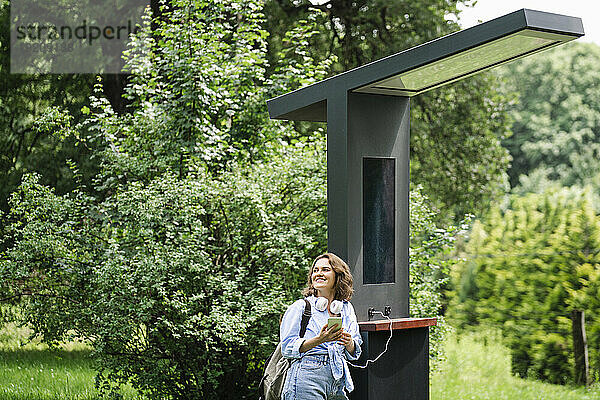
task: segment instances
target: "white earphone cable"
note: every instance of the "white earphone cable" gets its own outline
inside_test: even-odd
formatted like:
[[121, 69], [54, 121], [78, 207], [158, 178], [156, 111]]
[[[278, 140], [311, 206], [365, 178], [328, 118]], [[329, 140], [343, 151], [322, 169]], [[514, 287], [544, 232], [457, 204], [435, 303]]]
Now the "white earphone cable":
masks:
[[386, 342], [385, 347], [385, 349], [373, 360], [367, 360], [364, 366], [358, 365], [349, 362], [347, 363], [353, 366], [353, 367], [360, 368], [367, 368], [369, 362], [373, 363], [377, 361], [388, 349], [388, 346], [391, 339], [393, 335], [392, 323], [393, 323], [389, 316], [385, 315], [380, 311], [373, 311], [380, 314], [388, 319], [390, 323], [390, 335]]

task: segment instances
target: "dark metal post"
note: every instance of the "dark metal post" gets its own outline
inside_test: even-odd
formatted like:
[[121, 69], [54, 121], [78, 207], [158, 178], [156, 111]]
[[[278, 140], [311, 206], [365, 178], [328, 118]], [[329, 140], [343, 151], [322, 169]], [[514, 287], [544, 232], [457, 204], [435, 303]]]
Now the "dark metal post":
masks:
[[[351, 373], [355, 383], [355, 389], [349, 396], [350, 400], [429, 400], [429, 327], [436, 324], [435, 318], [412, 319], [394, 319], [393, 328], [393, 334], [386, 353], [375, 363], [369, 365], [367, 369], [357, 368], [351, 368]], [[364, 365], [367, 359], [375, 359], [384, 349], [390, 334], [388, 321], [376, 321], [372, 323], [360, 323], [363, 340], [363, 353], [360, 359], [354, 364]]]
[[[347, 126], [347, 171], [348, 176], [346, 206], [348, 211], [347, 222], [348, 264], [352, 270], [355, 291], [352, 300], [359, 321], [369, 321], [368, 311], [371, 307], [383, 312], [386, 306], [390, 307], [390, 318], [409, 317], [409, 270], [408, 265], [409, 229], [409, 170], [410, 98], [368, 94], [348, 93]], [[394, 168], [392, 202], [389, 212], [394, 216], [395, 224], [386, 243], [392, 243], [393, 249], [388, 253], [393, 255], [390, 265], [394, 270], [392, 279], [380, 284], [368, 284], [374, 282], [365, 282], [365, 263], [372, 261], [374, 254], [367, 252], [368, 241], [375, 239], [364, 234], [365, 225], [372, 216], [365, 215], [364, 195], [370, 195], [364, 191], [365, 179], [370, 179], [365, 167], [369, 165], [364, 163], [364, 159], [392, 161]], [[329, 188], [336, 184], [328, 179]], [[328, 207], [336, 207], [336, 204], [328, 204]], [[382, 319], [381, 315], [376, 314], [375, 318]], [[373, 247], [377, 248], [380, 242]]]
[[347, 166], [348, 162], [347, 123], [347, 92], [341, 91], [334, 94], [327, 101], [327, 181], [328, 251], [335, 253], [344, 260], [348, 260], [348, 203], [347, 199], [349, 182]]

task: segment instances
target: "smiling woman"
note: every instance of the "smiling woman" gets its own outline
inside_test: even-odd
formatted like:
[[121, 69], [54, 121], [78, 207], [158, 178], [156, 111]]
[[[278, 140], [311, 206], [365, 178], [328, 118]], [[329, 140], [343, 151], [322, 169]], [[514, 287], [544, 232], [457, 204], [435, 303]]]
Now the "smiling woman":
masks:
[[[349, 268], [345, 262], [333, 253], [326, 253], [316, 258], [311, 269], [308, 274], [307, 281], [307, 286], [303, 291], [303, 296], [320, 296], [325, 297], [334, 296], [329, 300], [350, 300], [353, 293], [353, 279]], [[334, 280], [331, 284], [331, 289], [327, 290], [326, 288], [321, 287], [321, 282], [316, 282], [315, 278], [319, 277], [322, 278], [324, 274], [319, 274], [319, 270], [324, 272], [331, 271], [334, 275]]]
[[[333, 253], [325, 253], [315, 259], [309, 272], [307, 286], [303, 291], [313, 310], [305, 334], [300, 335], [300, 321], [305, 305], [304, 300], [298, 300], [288, 308], [283, 318], [280, 330], [281, 347], [283, 356], [293, 360], [283, 390], [282, 399], [313, 400], [340, 400], [347, 399], [345, 391], [351, 392], [354, 387], [347, 364], [347, 360], [356, 360], [360, 357], [362, 340], [359, 331], [354, 309], [349, 301], [352, 296], [353, 279], [347, 264]], [[341, 326], [329, 326], [329, 317], [341, 316]]]

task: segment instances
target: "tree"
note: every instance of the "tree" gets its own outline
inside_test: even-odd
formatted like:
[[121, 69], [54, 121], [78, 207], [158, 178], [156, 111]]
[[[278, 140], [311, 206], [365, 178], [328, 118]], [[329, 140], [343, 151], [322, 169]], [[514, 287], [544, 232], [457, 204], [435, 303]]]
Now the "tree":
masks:
[[[411, 99], [411, 181], [421, 185], [435, 207], [440, 210], [435, 219], [447, 222], [468, 213], [479, 213], [485, 211], [490, 201], [499, 197], [508, 189], [506, 171], [509, 161], [508, 153], [499, 142], [509, 133], [504, 96], [498, 92], [498, 83], [495, 77], [485, 73], [446, 87], [437, 89]], [[375, 0], [332, 0], [313, 5], [308, 1], [269, 0], [265, 7], [267, 18], [269, 60], [275, 60], [285, 42], [284, 33], [288, 27], [306, 18], [317, 9], [321, 12], [318, 17], [319, 23], [308, 39], [311, 45], [306, 54], [317, 61], [335, 56], [330, 75], [342, 72], [459, 30], [459, 25], [455, 21], [459, 15], [457, 4], [469, 4], [469, 1], [439, 0], [413, 1], [399, 0], [394, 2]], [[300, 132], [310, 132], [312, 125], [297, 125]]]
[[[79, 185], [64, 195], [41, 183], [39, 175], [26, 174], [20, 187], [10, 198], [11, 212], [6, 216], [0, 267], [0, 299], [21, 306], [25, 319], [48, 344], [75, 337], [91, 343], [99, 367], [98, 387], [108, 393], [126, 381], [154, 398], [217, 399], [252, 397], [266, 357], [273, 347], [280, 313], [298, 297], [310, 260], [326, 247], [325, 154], [322, 142], [289, 146], [277, 139], [284, 126], [269, 122], [264, 103], [269, 91], [264, 83], [264, 33], [259, 2], [217, 2], [201, 5], [183, 1], [174, 3], [167, 20], [157, 23], [158, 41], [147, 30], [132, 44], [129, 66], [133, 74], [127, 93], [132, 105], [131, 114], [117, 115], [98, 84], [81, 125], [59, 115], [46, 126], [69, 133], [94, 150], [101, 169], [93, 181], [94, 190], [89, 192], [75, 163], [71, 166]], [[271, 77], [282, 86], [286, 83], [285, 74]], [[308, 64], [304, 68], [319, 78], [317, 69]]]
[[[26, 323], [50, 345], [66, 339], [82, 339], [92, 344], [98, 369], [97, 386], [106, 393], [116, 393], [118, 386], [126, 382], [153, 398], [204, 399], [234, 399], [254, 397], [264, 361], [277, 342], [278, 315], [301, 294], [310, 260], [326, 248], [325, 142], [322, 127], [311, 140], [300, 140], [288, 124], [269, 121], [265, 101], [277, 91], [288, 91], [323, 78], [327, 65], [310, 58], [305, 33], [315, 32], [319, 13], [291, 26], [286, 36], [289, 47], [281, 51], [295, 56], [282, 59], [269, 76], [260, 1], [198, 2], [179, 0], [170, 2], [150, 33], [151, 20], [130, 47], [128, 66], [131, 76], [125, 92], [130, 105], [129, 113], [116, 113], [99, 80], [78, 124], [65, 113], [48, 114], [43, 125], [51, 132], [63, 133], [92, 150], [100, 170], [88, 184], [75, 162], [70, 167], [77, 186], [65, 195], [43, 183], [38, 174], [27, 174], [10, 198], [11, 211], [5, 216], [0, 257], [0, 300], [20, 306]], [[443, 249], [453, 241], [431, 222], [418, 224], [421, 218], [434, 216], [421, 195], [413, 208], [413, 240], [423, 246], [413, 252], [413, 305], [415, 314], [438, 314], [439, 296], [425, 291], [436, 289], [446, 277], [434, 263], [444, 262]], [[443, 329], [433, 336], [439, 345]]]
[[567, 188], [519, 197], [514, 196], [506, 211], [496, 205], [484, 220], [475, 222], [466, 247], [465, 262], [452, 272], [455, 295], [450, 308], [450, 316], [463, 327], [484, 324], [500, 327], [511, 349], [513, 372], [523, 377], [531, 377], [554, 383], [564, 384], [573, 382], [574, 361], [571, 337], [571, 310], [585, 310], [592, 371], [598, 374], [600, 347], [600, 304], [597, 291], [600, 284], [600, 218], [593, 210], [590, 191]]
[[507, 65], [497, 70], [505, 83], [502, 91], [507, 95], [516, 91], [516, 97], [510, 104], [509, 110], [512, 120], [512, 135], [502, 142], [509, 150], [513, 160], [509, 173], [511, 187], [518, 187], [519, 193], [540, 192], [553, 183], [566, 186], [591, 184], [598, 189], [600, 164], [600, 104], [599, 100], [600, 74], [595, 66], [600, 62], [600, 46], [588, 43], [570, 43], [547, 52], [544, 57], [531, 57]]
[[10, 73], [10, 9], [8, 0], [1, 0], [0, 5], [0, 55], [0, 211], [8, 211], [7, 199], [9, 195], [19, 184], [22, 175], [26, 172], [37, 172], [42, 174], [44, 182], [56, 188], [59, 192], [64, 193], [72, 189], [74, 185], [66, 160], [70, 159], [79, 162], [82, 171], [89, 177], [96, 171], [94, 163], [89, 159], [89, 153], [75, 145], [76, 141], [72, 138], [65, 137], [51, 122], [66, 118], [77, 122], [81, 116], [80, 110], [90, 93], [93, 77], [73, 74], [57, 75], [31, 75]]

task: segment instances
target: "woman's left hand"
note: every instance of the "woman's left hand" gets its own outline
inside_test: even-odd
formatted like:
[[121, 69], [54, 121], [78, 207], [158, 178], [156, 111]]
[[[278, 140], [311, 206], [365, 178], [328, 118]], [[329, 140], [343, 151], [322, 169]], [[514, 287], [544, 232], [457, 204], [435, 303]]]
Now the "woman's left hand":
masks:
[[344, 346], [345, 346], [348, 351], [348, 352], [352, 354], [354, 350], [354, 342], [350, 333], [346, 332], [343, 332], [341, 337], [338, 342], [340, 344]]

